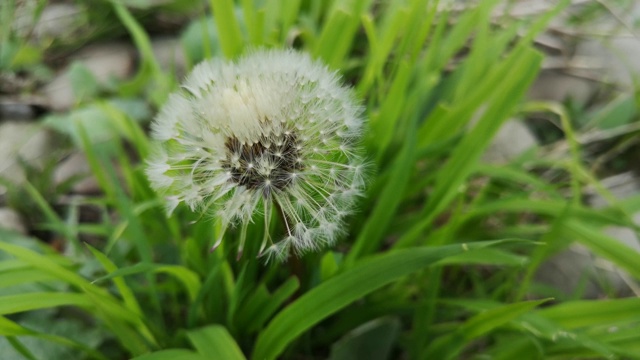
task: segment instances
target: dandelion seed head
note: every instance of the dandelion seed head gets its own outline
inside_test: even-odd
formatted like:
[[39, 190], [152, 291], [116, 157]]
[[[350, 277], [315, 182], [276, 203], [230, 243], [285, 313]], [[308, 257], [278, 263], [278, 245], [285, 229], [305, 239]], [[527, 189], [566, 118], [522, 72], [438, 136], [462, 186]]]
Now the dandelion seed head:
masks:
[[[362, 195], [365, 184], [364, 160], [359, 142], [364, 124], [362, 111], [349, 88], [342, 86], [337, 75], [307, 55], [293, 51], [274, 51], [256, 51], [234, 62], [211, 60], [197, 65], [179, 90], [172, 94], [153, 122], [151, 133], [155, 143], [146, 171], [152, 186], [168, 198], [167, 212], [171, 213], [181, 201], [195, 211], [208, 212], [220, 222], [222, 229], [251, 222], [257, 214], [263, 214], [267, 223], [279, 217], [285, 232], [273, 243], [268, 233], [260, 247], [269, 258], [284, 260], [292, 253], [300, 254], [333, 244], [344, 231], [344, 219], [353, 209], [356, 198]], [[270, 216], [274, 210], [279, 216]]]

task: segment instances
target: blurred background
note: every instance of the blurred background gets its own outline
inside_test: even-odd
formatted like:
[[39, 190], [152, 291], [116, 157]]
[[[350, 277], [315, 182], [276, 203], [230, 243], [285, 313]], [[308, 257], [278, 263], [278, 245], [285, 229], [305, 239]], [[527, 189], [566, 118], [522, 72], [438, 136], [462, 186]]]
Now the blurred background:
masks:
[[[328, 23], [339, 1], [256, 1], [253, 22], [247, 22], [249, 1], [229, 2], [237, 21], [212, 16], [212, 5], [226, 2], [195, 0], [123, 0], [115, 2], [96, 0], [3, 0], [0, 5], [0, 227], [5, 229], [3, 242], [17, 235], [41, 242], [59, 253], [77, 260], [70, 237], [102, 249], [120, 236], [117, 226], [122, 209], [102, 198], [116, 199], [117, 195], [101, 178], [114, 176], [131, 185], [128, 167], [140, 166], [144, 152], [144, 132], [162, 102], [196, 63], [211, 57], [234, 57], [244, 49], [254, 47], [291, 47], [312, 52], [340, 72], [346, 82], [356, 87], [372, 119], [373, 135], [383, 132], [377, 116], [385, 110], [384, 99], [394, 91], [391, 75], [404, 56], [398, 48], [380, 61], [380, 74], [368, 73], [372, 60], [371, 30], [384, 40], [385, 15], [410, 4], [406, 2], [368, 1], [353, 18], [353, 40], [341, 55], [325, 55], [332, 43], [321, 36], [341, 36], [324, 30], [339, 23]], [[434, 231], [476, 204], [475, 197], [503, 201], [481, 209], [482, 218], [456, 228], [461, 239], [528, 237], [541, 242], [554, 228], [562, 201], [546, 203], [544, 210], [523, 206], [503, 217], [500, 212], [510, 206], [509, 199], [573, 199], [587, 210], [612, 216], [594, 220], [607, 238], [625, 246], [597, 252], [597, 238], [592, 246], [568, 241], [537, 257], [531, 271], [532, 285], [514, 298], [554, 297], [558, 302], [580, 299], [598, 299], [640, 296], [640, 286], [629, 269], [640, 269], [640, 200], [640, 2], [636, 0], [571, 0], [536, 33], [530, 46], [544, 56], [540, 69], [515, 67], [505, 70], [504, 79], [524, 77], [529, 70], [535, 77], [482, 152], [478, 162], [480, 175], [465, 180], [460, 200], [433, 217]], [[555, 0], [494, 1], [485, 17], [469, 18], [479, 2], [445, 0], [434, 6], [434, 28], [442, 22], [444, 45], [431, 38], [417, 45], [418, 53], [442, 50], [460, 34], [462, 41], [447, 57], [429, 64], [435, 69], [416, 82], [434, 90], [415, 106], [425, 115], [446, 111], [435, 104], [446, 101], [452, 110], [467, 95], [456, 92], [466, 75], [477, 70], [468, 88], [480, 87], [491, 63], [472, 63], [493, 49], [480, 29], [486, 26], [497, 38], [504, 37], [507, 49], [528, 33], [513, 23], [531, 23], [552, 13], [558, 4]], [[428, 179], [415, 191], [406, 189], [402, 204], [396, 205], [380, 235], [380, 249], [386, 249], [405, 233], [434, 188]], [[31, 326], [56, 333], [73, 333], [90, 347], [104, 346], [105, 334], [87, 331], [75, 322], [58, 321], [61, 314], [52, 312], [22, 319]], [[369, 144], [380, 174], [386, 174], [405, 138], [406, 124], [400, 123], [398, 133], [383, 147]], [[447, 145], [445, 154], [425, 145], [412, 168], [412, 175], [435, 174], [455, 146]], [[87, 153], [88, 147], [116, 158], [114, 168], [103, 174]], [[367, 209], [354, 222], [352, 233], [366, 229]], [[159, 245], [157, 257], [180, 263], [169, 255], [172, 248]], [[6, 340], [0, 340], [0, 354], [18, 353]], [[477, 107], [467, 122], [481, 121], [482, 106]], [[495, 299], [509, 291], [486, 290], [485, 297]], [[127, 256], [133, 245], [122, 250], [121, 263], [138, 261]], [[365, 201], [365, 210], [377, 201], [374, 195]], [[372, 192], [381, 189], [385, 181], [375, 181]], [[224, 39], [243, 38], [243, 46]], [[155, 227], [150, 236], [164, 232], [161, 227]], [[624, 216], [608, 211], [621, 208]], [[532, 185], [517, 187], [517, 180]], [[469, 24], [468, 30], [459, 30], [464, 22]], [[349, 251], [343, 243], [337, 251]], [[592, 225], [589, 215], [581, 220]], [[124, 151], [111, 149], [117, 143]], [[640, 358], [629, 350], [630, 358]]]

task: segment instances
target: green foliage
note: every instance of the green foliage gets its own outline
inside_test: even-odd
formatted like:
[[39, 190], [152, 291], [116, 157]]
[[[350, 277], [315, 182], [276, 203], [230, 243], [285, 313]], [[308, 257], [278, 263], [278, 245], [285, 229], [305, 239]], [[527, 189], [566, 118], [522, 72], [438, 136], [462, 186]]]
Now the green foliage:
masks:
[[[64, 240], [65, 254], [31, 237], [0, 231], [0, 331], [12, 351], [28, 359], [37, 358], [25, 343], [32, 338], [62, 346], [79, 359], [132, 358], [141, 360], [190, 359], [368, 358], [372, 348], [379, 358], [454, 359], [458, 358], [533, 359], [608, 358], [640, 359], [640, 304], [637, 298], [590, 300], [549, 299], [532, 278], [542, 262], [575, 241], [639, 279], [638, 254], [600, 231], [606, 226], [619, 225], [639, 230], [628, 215], [640, 210], [640, 200], [637, 196], [601, 209], [590, 208], [582, 200], [586, 186], [611, 199], [587, 168], [574, 120], [560, 103], [527, 103], [524, 95], [539, 71], [544, 56], [531, 42], [569, 2], [563, 1], [548, 12], [529, 18], [494, 17], [498, 0], [482, 1], [458, 14], [436, 0], [346, 1], [213, 0], [192, 6], [209, 9], [185, 27], [181, 41], [189, 67], [210, 56], [234, 58], [256, 47], [295, 47], [321, 59], [354, 85], [369, 118], [366, 147], [375, 171], [360, 213], [351, 216], [349, 234], [338, 247], [278, 265], [247, 257], [237, 260], [231, 250], [239, 232], [232, 232], [215, 252], [208, 251], [220, 231], [212, 220], [181, 206], [167, 219], [161, 198], [151, 190], [143, 170], [150, 145], [144, 127], [180, 80], [162, 69], [153, 53], [149, 36], [138, 11], [158, 12], [153, 2], [132, 0], [104, 2], [140, 52], [140, 66], [134, 78], [103, 89], [87, 69], [75, 64], [70, 73], [78, 106], [69, 112], [47, 116], [44, 125], [68, 138], [72, 148], [83, 152], [103, 193], [78, 200], [77, 205], [99, 208], [99, 220], [89, 224], [74, 220], [74, 207], [54, 208], [55, 196], [28, 182], [23, 189], [44, 227]], [[505, 165], [485, 165], [481, 157], [505, 120], [534, 112], [557, 117], [570, 150], [563, 157], [549, 158], [532, 151]], [[3, 20], [0, 69], [16, 69], [41, 62], [43, 49], [22, 41]], [[100, 328], [92, 340], [29, 328], [26, 315], [45, 309], [55, 312], [52, 323], [76, 313], [78, 328]], [[637, 121], [634, 96], [624, 94], [581, 124], [606, 130]], [[257, 219], [247, 230], [247, 247], [258, 248], [265, 219]], [[3, 7], [2, 20], [10, 19], [5, 12], [17, 3], [11, 0]], [[544, 171], [553, 171], [562, 181], [552, 181]], [[161, 6], [179, 9], [179, 0]]]

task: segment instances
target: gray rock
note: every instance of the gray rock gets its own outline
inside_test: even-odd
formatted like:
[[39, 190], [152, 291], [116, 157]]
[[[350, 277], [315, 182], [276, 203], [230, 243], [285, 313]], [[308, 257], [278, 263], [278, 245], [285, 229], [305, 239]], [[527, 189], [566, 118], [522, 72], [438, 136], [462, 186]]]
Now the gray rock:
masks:
[[[610, 193], [613, 198], [620, 199], [624, 199], [636, 195], [640, 192], [640, 179], [636, 178], [632, 172], [626, 172], [600, 180], [601, 185], [605, 187]], [[589, 204], [596, 208], [603, 208], [609, 205], [609, 202], [592, 188], [588, 188], [586, 193], [590, 196], [588, 200]]]
[[[90, 46], [84, 49], [75, 55], [71, 57], [70, 62], [78, 61], [90, 71], [99, 83], [103, 83], [111, 78], [122, 79], [126, 78], [132, 73], [134, 66], [134, 48], [128, 44], [114, 43]], [[48, 104], [52, 109], [60, 111], [67, 110], [73, 106], [76, 101], [74, 91], [69, 73], [69, 66], [62, 71], [53, 80], [42, 89], [43, 96], [48, 100]]]
[[10, 208], [2, 207], [0, 209], [0, 228], [17, 232], [26, 235], [27, 233], [27, 229], [21, 217], [17, 212]]
[[13, 24], [13, 29], [19, 36], [27, 38], [31, 41], [38, 43], [45, 43], [49, 42], [53, 39], [60, 39], [64, 41], [80, 33], [89, 23], [89, 15], [85, 6], [71, 3], [61, 3], [47, 4], [41, 12], [39, 17], [34, 20], [34, 15], [37, 11], [38, 3], [35, 1], [22, 1], [17, 4]]
[[62, 3], [58, 4], [52, 4], [45, 7], [34, 28], [34, 34], [38, 39], [55, 38], [62, 38], [78, 31], [81, 25], [86, 24], [87, 15], [85, 10], [75, 4]]
[[539, 283], [551, 286], [566, 296], [570, 296], [583, 287], [583, 298], [596, 298], [600, 295], [601, 290], [595, 280], [598, 275], [598, 270], [595, 265], [594, 256], [588, 249], [579, 244], [572, 244], [569, 248], [558, 253], [545, 261], [539, 268], [535, 276], [535, 281]]
[[[38, 124], [14, 121], [0, 122], [0, 176], [16, 184], [22, 183], [25, 179], [25, 175], [23, 170], [18, 161], [18, 157], [35, 166], [41, 166], [45, 159], [46, 155], [50, 154], [55, 145], [53, 135], [48, 131]], [[0, 185], [0, 194], [3, 194], [7, 189]]]
[[595, 81], [590, 80], [586, 78], [568, 74], [560, 70], [546, 70], [541, 72], [528, 91], [527, 97], [532, 100], [561, 102], [568, 99], [572, 99], [581, 104], [585, 104], [593, 95], [597, 89], [598, 85]]
[[634, 89], [634, 81], [640, 80], [640, 44], [640, 40], [628, 34], [603, 40], [597, 39], [591, 39], [581, 42], [576, 49], [576, 56], [590, 58], [598, 69], [593, 73], [603, 81], [621, 85], [629, 89]]
[[[606, 187], [613, 197], [617, 199], [625, 199], [640, 194], [640, 180], [631, 172], [627, 172], [601, 180], [602, 185]], [[640, 241], [633, 230], [629, 228], [618, 226], [611, 226], [604, 229], [604, 233], [618, 240], [625, 245], [638, 252], [640, 257]], [[589, 199], [591, 205], [597, 208], [602, 208], [608, 206], [608, 201], [598, 194], [596, 194]], [[640, 212], [631, 215], [634, 223], [640, 226]]]
[[[633, 80], [640, 80], [640, 38], [631, 31], [638, 32], [635, 25], [640, 19], [640, 1], [612, 5], [609, 10], [603, 7], [594, 15], [598, 16], [579, 25], [572, 20], [572, 15], [575, 11], [565, 11], [551, 21], [551, 31], [538, 36], [542, 45], [554, 50], [556, 56], [547, 57], [543, 65], [543, 70], [529, 92], [529, 98], [535, 100], [562, 101], [571, 98], [584, 105], [600, 87], [602, 82], [615, 84], [633, 90]], [[593, 2], [589, 0], [582, 1], [574, 0], [570, 9], [579, 10], [582, 5], [590, 6]], [[577, 43], [571, 46], [561, 46], [559, 39], [575, 39]], [[538, 2], [540, 6], [546, 1], [523, 1], [526, 2]], [[546, 2], [553, 7], [557, 2]]]
[[558, 26], [564, 32], [580, 39], [574, 51], [573, 58], [578, 58], [591, 65], [588, 77], [601, 81], [618, 85], [633, 90], [633, 80], [640, 80], [640, 39], [638, 35], [637, 23], [640, 19], [640, 1], [629, 1], [614, 5], [610, 3], [608, 8], [603, 8], [597, 13], [597, 17], [579, 26], [569, 24], [565, 18], [563, 24]]
[[[634, 289], [630, 285], [634, 280], [624, 271], [605, 259], [599, 258], [582, 245], [573, 244], [570, 248], [559, 253], [545, 262], [539, 269], [536, 275], [536, 281], [553, 286], [567, 295], [572, 294], [580, 285], [584, 284], [584, 295], [588, 298], [596, 298], [602, 296], [602, 290], [599, 282], [604, 280], [612, 290], [621, 295], [631, 295]], [[636, 195], [640, 192], [640, 181], [630, 173], [625, 173], [601, 180], [602, 184], [608, 189], [613, 197], [621, 199]], [[618, 240], [632, 251], [637, 251], [640, 260], [640, 241], [632, 229], [618, 226], [611, 226], [602, 230], [607, 235]], [[590, 205], [597, 208], [607, 207], [608, 202], [599, 195], [593, 195], [589, 200]], [[631, 216], [636, 224], [640, 225], [640, 212]]]
[[[608, 227], [604, 230], [605, 234], [618, 240], [625, 245], [639, 253], [640, 257], [640, 240], [632, 229], [626, 227], [612, 226], [613, 227]], [[636, 213], [632, 215], [633, 222], [640, 226], [640, 213]]]
[[34, 108], [29, 104], [22, 102], [14, 100], [8, 99], [4, 99], [0, 98], [0, 119], [27, 120], [32, 119], [36, 116], [36, 112]]
[[168, 71], [175, 71], [177, 79], [181, 79], [186, 73], [187, 67], [185, 53], [181, 43], [178, 38], [156, 38], [151, 41], [152, 49], [157, 61], [163, 70]]
[[99, 185], [95, 177], [91, 175], [91, 170], [85, 155], [81, 153], [74, 153], [58, 165], [54, 172], [54, 182], [58, 185], [67, 180], [75, 176], [81, 177], [83, 178], [74, 183], [72, 188], [72, 192], [78, 194], [94, 194], [100, 191]]
[[528, 150], [538, 145], [537, 139], [529, 129], [522, 121], [515, 119], [511, 119], [502, 126], [483, 156], [483, 161], [496, 164], [508, 162]]

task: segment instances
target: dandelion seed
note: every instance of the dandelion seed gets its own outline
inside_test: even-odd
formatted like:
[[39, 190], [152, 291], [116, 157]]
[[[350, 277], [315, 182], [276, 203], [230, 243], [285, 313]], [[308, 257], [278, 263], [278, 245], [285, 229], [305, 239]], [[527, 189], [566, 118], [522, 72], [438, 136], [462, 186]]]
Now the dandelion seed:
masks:
[[[281, 260], [286, 260], [290, 253], [302, 254], [334, 243], [344, 231], [344, 217], [352, 211], [355, 198], [361, 195], [365, 184], [364, 163], [359, 143], [363, 126], [362, 110], [357, 104], [351, 90], [341, 85], [338, 76], [307, 55], [292, 51], [257, 51], [233, 63], [216, 60], [200, 63], [187, 78], [181, 89], [173, 93], [152, 124], [152, 136], [156, 142], [153, 154], [148, 161], [147, 175], [153, 187], [170, 201], [167, 208], [170, 214], [181, 201], [195, 210], [210, 213], [224, 230], [237, 225], [241, 229], [238, 256], [242, 254], [246, 244], [246, 228], [256, 215], [262, 213], [265, 219], [264, 236], [260, 245], [260, 253]], [[274, 242], [269, 233], [269, 223], [279, 217], [285, 232]], [[221, 244], [222, 238], [216, 239], [213, 249]]]

